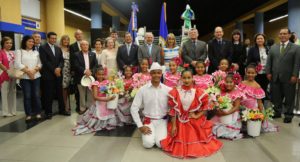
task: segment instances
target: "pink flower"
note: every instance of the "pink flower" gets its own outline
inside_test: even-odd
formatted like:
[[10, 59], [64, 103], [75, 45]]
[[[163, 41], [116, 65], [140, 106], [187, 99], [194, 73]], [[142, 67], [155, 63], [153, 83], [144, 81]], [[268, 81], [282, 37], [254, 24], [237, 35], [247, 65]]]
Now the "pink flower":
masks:
[[233, 76], [233, 80], [236, 85], [237, 85], [241, 82], [242, 78], [239, 73], [235, 73]]
[[259, 63], [256, 67], [256, 72], [259, 73], [263, 68], [263, 66]]

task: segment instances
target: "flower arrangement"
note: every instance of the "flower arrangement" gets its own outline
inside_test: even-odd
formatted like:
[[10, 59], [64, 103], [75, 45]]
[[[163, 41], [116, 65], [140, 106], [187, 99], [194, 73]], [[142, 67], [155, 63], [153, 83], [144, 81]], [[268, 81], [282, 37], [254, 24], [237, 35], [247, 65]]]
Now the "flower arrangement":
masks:
[[263, 121], [265, 118], [264, 114], [259, 110], [246, 109], [246, 111], [245, 109], [242, 113], [242, 117], [243, 121], [249, 121], [247, 120], [256, 121]]
[[133, 75], [133, 80], [132, 85], [133, 89], [130, 94], [131, 97], [134, 98], [139, 89], [149, 81], [151, 80], [151, 76], [150, 75], [146, 75], [141, 73], [137, 73]]
[[232, 102], [230, 98], [226, 95], [224, 96], [218, 96], [217, 99], [217, 103], [216, 108], [221, 110], [230, 109], [232, 108]]
[[220, 70], [219, 70], [213, 73], [212, 74], [215, 85], [215, 86], [220, 87], [220, 85], [224, 84], [225, 83], [224, 80], [225, 79], [227, 74], [225, 74], [227, 73]]
[[124, 92], [124, 84], [123, 80], [120, 76], [120, 74], [113, 71], [112, 71], [110, 75], [108, 77], [108, 81], [109, 81], [107, 85], [105, 86], [100, 86], [100, 92], [105, 94], [110, 95], [121, 94], [121, 96]]
[[264, 109], [262, 113], [264, 114], [265, 119], [263, 120], [273, 120], [274, 112], [273, 106], [274, 107], [272, 104], [271, 106], [265, 109]]

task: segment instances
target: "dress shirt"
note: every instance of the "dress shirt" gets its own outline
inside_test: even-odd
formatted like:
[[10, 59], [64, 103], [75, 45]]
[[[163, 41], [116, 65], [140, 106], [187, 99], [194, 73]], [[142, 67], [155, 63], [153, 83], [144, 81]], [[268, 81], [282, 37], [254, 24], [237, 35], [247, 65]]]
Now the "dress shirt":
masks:
[[131, 108], [131, 112], [133, 119], [139, 128], [143, 126], [143, 124], [141, 120], [138, 112], [140, 108], [144, 108], [143, 113], [145, 117], [148, 117], [152, 119], [161, 119], [165, 116], [167, 115], [168, 109], [168, 93], [172, 89], [161, 83], [158, 87], [154, 87], [151, 82], [149, 82], [141, 88], [140, 89], [137, 93], [132, 104]]
[[151, 57], [152, 48], [152, 44], [147, 44], [149, 54]]
[[131, 43], [129, 44], [126, 43], [127, 52], [128, 56], [130, 55], [130, 51], [132, 43], [131, 45]]
[[80, 42], [81, 41], [77, 41], [77, 46], [78, 44], [79, 51], [81, 51]]
[[82, 52], [83, 54], [85, 64], [85, 68], [86, 70], [89, 69], [89, 57], [88, 52], [86, 53]]
[[280, 44], [280, 50], [281, 52], [282, 44], [284, 44], [284, 48], [285, 50], [287, 46], [289, 42], [290, 41], [287, 41], [283, 43], [281, 41]]
[[55, 46], [49, 43], [48, 44], [50, 47], [52, 51], [54, 56], [55, 56]]

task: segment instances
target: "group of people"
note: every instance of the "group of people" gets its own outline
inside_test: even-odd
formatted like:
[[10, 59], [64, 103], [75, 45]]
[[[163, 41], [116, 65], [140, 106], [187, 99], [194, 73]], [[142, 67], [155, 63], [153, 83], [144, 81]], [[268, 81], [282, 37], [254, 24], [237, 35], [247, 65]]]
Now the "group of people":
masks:
[[[232, 34], [232, 41], [223, 40], [224, 33], [222, 27], [215, 27], [214, 38], [207, 43], [198, 40], [198, 30], [192, 28], [189, 32], [189, 39], [179, 47], [176, 43], [175, 34], [169, 34], [164, 48], [153, 44], [153, 33], [145, 33], [145, 45], [138, 46], [133, 43], [130, 33], [125, 33], [124, 44], [119, 43], [117, 33], [113, 31], [103, 44], [102, 39], [96, 39], [94, 43], [95, 50], [91, 51], [89, 42], [83, 39], [83, 31], [77, 30], [74, 35], [77, 41], [71, 45], [69, 36], [65, 35], [61, 37], [59, 45], [56, 45], [57, 35], [53, 32], [47, 33], [47, 43], [41, 45], [41, 38], [38, 32], [30, 36], [24, 36], [19, 50], [12, 52], [12, 39], [6, 36], [1, 40], [0, 67], [3, 72], [0, 77], [3, 116], [11, 116], [16, 114], [15, 90], [16, 78], [10, 78], [9, 68], [19, 69], [24, 73], [20, 79], [20, 83], [24, 96], [24, 107], [27, 120], [32, 120], [33, 116], [41, 120], [41, 112], [43, 107], [47, 120], [52, 118], [52, 100], [57, 97], [59, 108], [59, 114], [70, 115], [70, 93], [74, 93], [76, 101], [76, 110], [80, 115], [76, 126], [73, 130], [75, 135], [83, 134], [105, 129], [109, 130], [125, 124], [136, 124], [142, 134], [142, 139], [144, 148], [150, 148], [156, 145], [172, 156], [181, 158], [192, 157], [204, 157], [209, 156], [221, 149], [222, 144], [216, 137], [231, 139], [239, 139], [243, 137], [241, 117], [239, 111], [241, 105], [247, 109], [263, 111], [264, 107], [263, 100], [265, 100], [268, 87], [270, 85], [271, 100], [274, 105], [275, 114], [274, 118], [280, 118], [284, 112], [284, 123], [292, 122], [295, 93], [295, 86], [298, 79], [300, 47], [290, 41], [291, 33], [289, 29], [285, 28], [281, 29], [279, 33], [280, 44], [276, 44], [270, 47], [266, 46], [266, 38], [264, 34], [256, 34], [254, 38], [255, 45], [251, 47], [243, 45], [240, 32], [236, 29]], [[108, 96], [100, 92], [101, 86], [106, 86], [109, 82], [107, 77], [118, 70], [122, 72], [126, 91], [133, 91], [134, 86], [142, 82], [134, 98], [123, 96], [119, 98], [117, 109], [113, 110], [107, 107], [107, 102], [114, 100], [116, 96]], [[224, 86], [221, 90], [221, 95], [228, 95], [232, 102], [232, 108], [228, 111], [217, 110], [212, 117], [209, 121], [207, 117], [212, 110], [210, 97], [206, 92], [210, 85], [214, 84], [213, 72], [225, 73]], [[97, 79], [88, 86], [81, 85], [81, 78], [93, 76]], [[232, 115], [233, 121], [229, 124], [219, 123], [219, 118], [225, 115]], [[244, 80], [237, 84], [230, 71], [239, 72]], [[266, 132], [277, 131], [277, 127], [269, 123], [262, 128]], [[180, 67], [184, 69], [179, 72]]]

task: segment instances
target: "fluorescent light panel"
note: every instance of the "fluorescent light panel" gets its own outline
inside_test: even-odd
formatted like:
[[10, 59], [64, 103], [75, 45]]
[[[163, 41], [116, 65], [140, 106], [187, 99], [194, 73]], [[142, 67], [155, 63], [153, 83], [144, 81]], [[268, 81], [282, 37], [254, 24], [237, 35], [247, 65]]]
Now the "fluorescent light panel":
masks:
[[64, 11], [68, 12], [74, 15], [78, 16], [87, 20], [91, 21], [91, 18], [85, 16], [74, 11], [64, 8]]
[[284, 18], [289, 16], [287, 15], [289, 14], [287, 14], [282, 16], [269, 20], [269, 22], [273, 22]]

